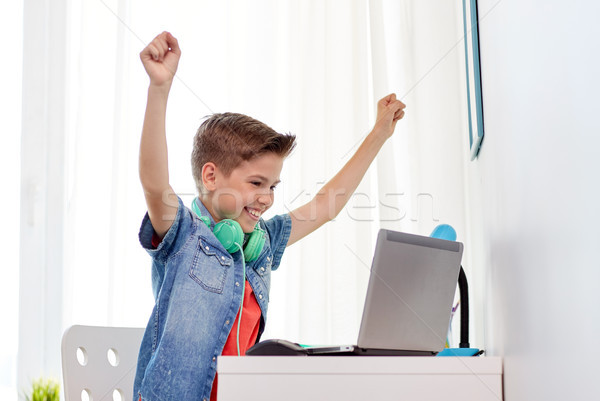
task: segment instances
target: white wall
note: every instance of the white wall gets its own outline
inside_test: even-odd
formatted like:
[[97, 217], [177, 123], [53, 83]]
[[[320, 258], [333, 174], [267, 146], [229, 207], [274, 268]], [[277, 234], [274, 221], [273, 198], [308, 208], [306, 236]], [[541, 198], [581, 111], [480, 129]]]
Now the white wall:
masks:
[[565, 2], [552, 1], [480, 0], [480, 31], [484, 103], [485, 137], [479, 159], [468, 165], [471, 246], [476, 248], [475, 259], [486, 270], [477, 280], [484, 286], [475, 292], [485, 299], [486, 347], [489, 354], [504, 356], [505, 400], [569, 400], [597, 398], [596, 380], [598, 375], [600, 324], [600, 263], [597, 252], [600, 242], [599, 220], [600, 124], [598, 119], [600, 83], [600, 25], [596, 22], [600, 12], [600, 3], [580, 1]]

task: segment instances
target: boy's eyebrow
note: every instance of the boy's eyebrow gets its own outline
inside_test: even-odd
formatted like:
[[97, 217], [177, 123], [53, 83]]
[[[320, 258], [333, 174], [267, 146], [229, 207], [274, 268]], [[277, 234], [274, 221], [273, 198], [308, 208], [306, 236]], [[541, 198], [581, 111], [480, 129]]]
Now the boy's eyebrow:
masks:
[[[250, 178], [257, 178], [267, 182], [269, 181], [269, 179], [261, 175], [257, 174], [250, 176]], [[279, 179], [278, 179], [274, 182], [274, 184], [278, 184], [282, 181]]]

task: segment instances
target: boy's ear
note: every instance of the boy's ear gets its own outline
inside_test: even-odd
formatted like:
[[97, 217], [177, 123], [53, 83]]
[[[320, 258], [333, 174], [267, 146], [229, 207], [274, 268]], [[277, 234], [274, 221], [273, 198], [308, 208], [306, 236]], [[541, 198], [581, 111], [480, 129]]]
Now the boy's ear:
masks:
[[211, 162], [207, 162], [209, 163], [204, 164], [202, 168], [202, 173], [201, 175], [204, 188], [209, 191], [214, 191], [216, 188], [216, 172], [217, 168], [215, 164]]

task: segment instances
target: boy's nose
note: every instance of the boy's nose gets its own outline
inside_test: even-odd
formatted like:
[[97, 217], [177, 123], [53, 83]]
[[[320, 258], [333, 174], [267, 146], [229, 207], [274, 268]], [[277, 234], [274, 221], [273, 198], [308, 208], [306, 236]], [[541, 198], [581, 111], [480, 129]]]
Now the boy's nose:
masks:
[[266, 207], [270, 207], [272, 205], [273, 201], [273, 195], [269, 194], [260, 194], [258, 197], [258, 202]]

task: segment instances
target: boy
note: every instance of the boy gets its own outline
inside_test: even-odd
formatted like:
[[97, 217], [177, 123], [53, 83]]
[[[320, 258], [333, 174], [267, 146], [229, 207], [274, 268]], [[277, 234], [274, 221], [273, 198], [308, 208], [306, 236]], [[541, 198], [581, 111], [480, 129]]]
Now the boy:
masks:
[[216, 398], [216, 360], [219, 355], [243, 355], [248, 348], [258, 341], [265, 326], [271, 271], [277, 269], [285, 247], [291, 245], [333, 218], [341, 211], [385, 141], [393, 134], [396, 122], [404, 116], [404, 105], [392, 94], [379, 101], [375, 126], [354, 155], [335, 177], [328, 182], [310, 202], [289, 213], [265, 221], [260, 217], [273, 203], [274, 189], [278, 182], [284, 159], [294, 147], [296, 137], [277, 133], [264, 124], [244, 115], [231, 113], [215, 114], [202, 124], [195, 137], [192, 158], [193, 173], [199, 193], [190, 210], [184, 206], [169, 184], [165, 123], [167, 98], [181, 53], [176, 39], [169, 32], [162, 32], [139, 54], [150, 79], [147, 104], [140, 147], [140, 177], [148, 209], [140, 230], [140, 241], [152, 257], [152, 285], [156, 302], [142, 341], [134, 386], [134, 400], [155, 401], [182, 400], [206, 400]]

